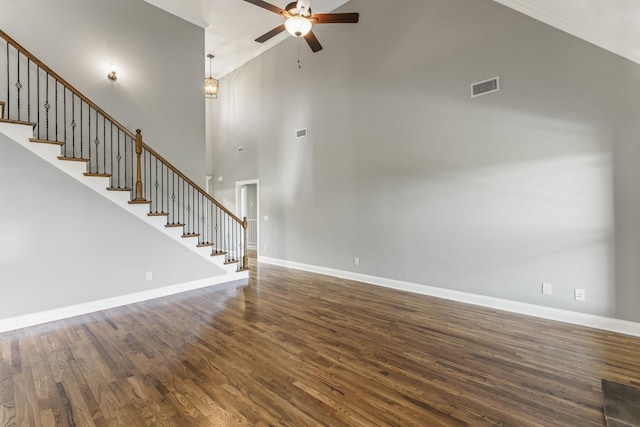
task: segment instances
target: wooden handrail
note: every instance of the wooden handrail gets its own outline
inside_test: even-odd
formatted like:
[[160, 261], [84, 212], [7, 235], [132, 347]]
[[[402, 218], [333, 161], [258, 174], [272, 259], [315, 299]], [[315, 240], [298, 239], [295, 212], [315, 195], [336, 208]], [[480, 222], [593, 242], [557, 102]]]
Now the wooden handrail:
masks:
[[88, 98], [64, 79], [52, 70], [30, 52], [5, 33], [4, 31], [0, 30], [0, 39], [1, 37], [40, 68], [59, 82], [79, 98], [112, 123], [129, 137], [135, 140], [135, 134], [130, 131]]
[[175, 173], [186, 182], [193, 187], [206, 198], [213, 203], [220, 209], [232, 218], [233, 220], [242, 225], [245, 223], [242, 220], [226, 208], [211, 196], [203, 189], [187, 177], [168, 161], [159, 154], [145, 143], [143, 141], [143, 146], [146, 151], [157, 158], [166, 166]]
[[[40, 60], [34, 55], [4, 32], [0, 29], [0, 37], [6, 41], [40, 68], [55, 79], [88, 105], [112, 123], [124, 133], [135, 141], [137, 138], [136, 134], [130, 131], [88, 98]], [[141, 143], [144, 149], [157, 158], [186, 182], [192, 186], [199, 192], [239, 224], [243, 224], [243, 221], [222, 205], [199, 186], [187, 177], [168, 161], [145, 143]]]

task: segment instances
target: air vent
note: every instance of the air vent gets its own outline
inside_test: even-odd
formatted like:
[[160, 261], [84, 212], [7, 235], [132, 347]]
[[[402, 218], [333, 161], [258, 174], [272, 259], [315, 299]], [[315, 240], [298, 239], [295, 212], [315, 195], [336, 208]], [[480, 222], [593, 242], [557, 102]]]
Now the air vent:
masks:
[[495, 77], [490, 79], [476, 83], [471, 85], [471, 96], [472, 98], [480, 96], [499, 91], [500, 89], [499, 81], [499, 77]]
[[300, 129], [296, 131], [296, 139], [306, 138], [307, 136], [307, 130], [305, 127], [304, 129]]
[[244, 153], [245, 149], [245, 147], [243, 146], [237, 148], [237, 153], [239, 154]]

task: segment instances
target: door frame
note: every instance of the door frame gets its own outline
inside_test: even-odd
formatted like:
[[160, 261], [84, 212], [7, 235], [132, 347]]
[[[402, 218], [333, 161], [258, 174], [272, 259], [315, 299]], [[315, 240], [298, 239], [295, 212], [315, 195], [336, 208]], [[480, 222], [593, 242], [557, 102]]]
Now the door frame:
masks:
[[256, 232], [257, 236], [257, 256], [260, 257], [260, 247], [261, 249], [260, 240], [260, 228], [261, 230], [260, 222], [260, 188], [259, 179], [250, 179], [252, 180], [236, 181], [235, 184], [235, 197], [236, 213], [240, 213], [240, 207], [241, 187], [248, 185], [256, 184], [256, 216], [257, 228]]

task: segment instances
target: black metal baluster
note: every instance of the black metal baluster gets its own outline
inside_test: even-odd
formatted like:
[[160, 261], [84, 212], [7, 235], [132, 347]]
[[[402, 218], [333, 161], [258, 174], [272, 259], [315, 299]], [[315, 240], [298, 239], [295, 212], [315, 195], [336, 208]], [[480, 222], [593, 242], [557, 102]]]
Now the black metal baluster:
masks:
[[202, 196], [199, 192], [197, 196], [198, 200], [197, 207], [198, 205], [197, 214], [197, 227], [196, 234], [199, 234], [199, 242], [203, 242], [203, 238], [204, 238], [202, 231], [203, 227], [201, 227], [201, 224], [204, 219], [204, 215], [201, 215], [201, 210], [203, 199], [202, 201]]
[[230, 234], [229, 219], [228, 215], [225, 215], [225, 239], [226, 237], [225, 250], [226, 253], [225, 258], [225, 262], [228, 262], [230, 258], [230, 247], [231, 249]]
[[95, 114], [95, 138], [94, 145], [95, 143], [96, 163], [96, 173], [100, 173], [99, 164], [99, 146], [100, 142], [99, 137], [99, 119], [98, 112], [96, 109]]
[[[18, 50], [17, 55], [17, 81], [15, 85], [17, 89], [17, 120], [21, 120], [21, 91], [22, 85], [20, 81], [20, 53]], [[9, 78], [9, 76], [6, 77]]]
[[7, 113], [7, 119], [10, 119], [10, 61], [9, 48], [9, 44], [7, 41], [6, 46], [6, 54], [7, 76], [7, 99], [6, 103]]
[[55, 90], [55, 140], [59, 142], [58, 135], [58, 84], [57, 80], [54, 80]]
[[49, 111], [51, 107], [50, 103], [49, 102], [49, 74], [47, 71], [46, 76], [46, 98], [44, 106], [46, 111], [46, 139], [49, 140]]
[[[65, 156], [68, 156], [67, 147], [68, 149], [67, 138], [67, 118], [66, 97], [66, 86], [63, 86], [63, 133], [65, 145], [64, 144]], [[71, 157], [75, 157], [75, 152], [74, 154], [73, 152]]]
[[188, 214], [187, 220], [188, 224], [187, 229], [187, 233], [189, 234], [193, 234], [193, 194], [192, 187], [191, 185], [187, 185], [187, 216]]
[[130, 155], [131, 171], [130, 177], [131, 183], [131, 187], [133, 190], [135, 184], [134, 179], [135, 181], [134, 174], [134, 165], [135, 161], [134, 152], [134, 139], [130, 137], [130, 145], [129, 143], [130, 148], [130, 152], [131, 156]]
[[178, 209], [177, 222], [178, 224], [181, 223], [180, 220], [180, 211], [181, 207], [180, 202], [180, 177], [178, 177], [178, 192], [177, 201]]
[[117, 145], [118, 149], [117, 156], [118, 163], [117, 170], [117, 188], [121, 188], [121, 152], [120, 148], [121, 142], [120, 136], [122, 131], [118, 128], [117, 133]]
[[37, 93], [37, 125], [38, 123], [37, 130], [37, 138], [39, 139], [41, 138], [40, 133], [41, 125], [40, 116], [40, 68], [38, 64], [37, 69], [36, 77]]
[[127, 188], [134, 188], [128, 186], [128, 181], [127, 170], [128, 172], [127, 163], [127, 146], [128, 138], [125, 132], [124, 137], [124, 157], [125, 161], [124, 168], [124, 187]]
[[155, 211], [157, 214], [158, 210], [157, 211], [158, 203], [157, 205], [158, 197], [158, 189], [159, 185], [158, 180], [158, 160], [156, 157], [155, 162], [155, 178], [156, 178], [154, 183], [155, 189], [155, 196], [154, 201], [156, 204], [156, 209]]
[[172, 203], [171, 213], [172, 219], [172, 224], [176, 223], [175, 222], [175, 172], [172, 171], [172, 176], [171, 181], [172, 181], [171, 185], [172, 191], [172, 197], [171, 195]]
[[30, 58], [27, 58], [27, 122], [31, 122], [31, 93], [30, 74], [30, 66], [31, 62]]
[[[92, 142], [91, 137], [91, 128], [92, 130], [91, 121], [91, 108], [88, 104], [88, 151], [89, 159], [92, 159], [91, 152], [91, 146]], [[93, 172], [93, 164], [90, 160], [89, 164], [90, 164], [89, 170], [90, 168], [90, 172]], [[96, 169], [97, 171], [97, 167], [96, 165]]]
[[147, 163], [149, 166], [148, 165], [149, 173], [149, 179], [147, 179], [147, 185], [144, 186], [145, 191], [146, 195], [145, 199], [150, 200], [151, 200], [151, 189], [149, 184], [151, 181], [151, 154], [145, 150], [145, 155], [143, 159], [144, 163], [144, 167], [147, 168]]
[[165, 212], [164, 207], [164, 195], [166, 190], [167, 192], [167, 186], [164, 181], [164, 172], [165, 168], [164, 164], [161, 168], [161, 182], [162, 186], [161, 195], [161, 212], [163, 213]]
[[102, 144], [103, 150], [103, 173], [107, 174], [106, 173], [106, 161], [107, 155], [106, 151], [107, 147], [106, 140], [106, 120], [104, 116], [103, 117], [103, 125], [102, 123], [103, 131], [103, 140]]
[[113, 124], [114, 123], [110, 122], [110, 166], [111, 176], [113, 180], [114, 164], [114, 159], [113, 154], [114, 156], [113, 143]]
[[83, 114], [83, 101], [84, 100], [80, 99], [80, 156], [82, 159], [84, 154], [83, 151], [83, 146], [84, 136], [83, 138], [84, 133]]
[[[75, 95], [76, 94], [72, 93], [72, 120], [71, 124], [72, 132], [72, 148], [75, 158], [75, 152], [76, 154], [75, 147], [75, 130], [76, 126], [75, 115], [75, 103], [76, 103], [75, 99]], [[82, 154], [81, 152], [79, 158], [82, 158]]]

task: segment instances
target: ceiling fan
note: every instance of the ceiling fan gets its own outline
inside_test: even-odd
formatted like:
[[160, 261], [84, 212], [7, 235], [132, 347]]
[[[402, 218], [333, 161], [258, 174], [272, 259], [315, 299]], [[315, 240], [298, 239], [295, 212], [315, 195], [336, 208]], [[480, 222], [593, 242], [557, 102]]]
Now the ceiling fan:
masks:
[[292, 35], [296, 37], [304, 37], [313, 52], [317, 52], [322, 50], [322, 46], [312, 31], [313, 24], [344, 23], [357, 23], [359, 19], [359, 13], [342, 13], [320, 14], [313, 14], [310, 5], [312, 0], [300, 0], [290, 3], [283, 9], [262, 0], [244, 0], [250, 3], [268, 10], [285, 17], [285, 22], [281, 25], [255, 39], [256, 42], [263, 43], [275, 36], [286, 30]]

